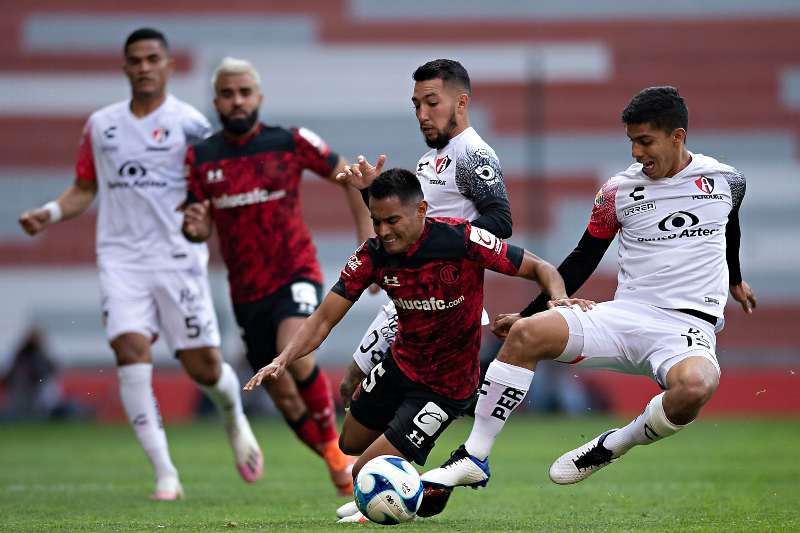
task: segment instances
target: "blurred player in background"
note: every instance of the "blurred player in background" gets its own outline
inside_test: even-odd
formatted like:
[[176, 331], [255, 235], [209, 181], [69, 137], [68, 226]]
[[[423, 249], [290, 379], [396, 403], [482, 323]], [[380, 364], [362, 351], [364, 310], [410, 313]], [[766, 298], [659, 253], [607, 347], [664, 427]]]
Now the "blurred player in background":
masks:
[[211, 129], [204, 115], [165, 91], [173, 66], [165, 36], [156, 30], [145, 28], [132, 32], [125, 41], [123, 69], [131, 85], [132, 99], [107, 106], [92, 114], [84, 129], [77, 165], [75, 182], [56, 200], [22, 214], [19, 223], [32, 236], [59, 220], [73, 218], [86, 211], [98, 195], [97, 254], [102, 295], [102, 313], [107, 335], [117, 360], [121, 401], [138, 440], [155, 468], [156, 488], [151, 497], [156, 500], [175, 500], [183, 494], [177, 471], [171, 459], [157, 403], [153, 393], [151, 344], [161, 331], [188, 374], [212, 400], [222, 413], [240, 474], [248, 482], [254, 482], [262, 473], [262, 454], [242, 409], [238, 378], [230, 366], [221, 359], [219, 333], [206, 273], [208, 254], [205, 244], [190, 244], [181, 233], [181, 215], [174, 210], [185, 198], [184, 159], [188, 143], [206, 137]]
[[[203, 242], [211, 236], [212, 220], [218, 228], [223, 256], [229, 272], [229, 281], [236, 319], [243, 332], [249, 361], [254, 370], [267, 365], [286, 345], [305, 320], [317, 308], [321, 295], [322, 276], [310, 233], [302, 218], [299, 189], [302, 171], [307, 168], [342, 189], [352, 211], [359, 240], [372, 235], [367, 210], [358, 191], [346, 185], [340, 187], [334, 178], [348, 163], [331, 150], [323, 140], [307, 129], [286, 129], [259, 123], [259, 109], [263, 99], [259, 74], [248, 61], [226, 57], [213, 74], [214, 102], [224, 129], [188, 150], [189, 189], [183, 232], [193, 242]], [[327, 376], [317, 365], [313, 355], [290, 365], [290, 375], [266, 384], [267, 391], [299, 439], [325, 459], [333, 481], [342, 495], [352, 494], [351, 460], [339, 450], [334, 405]]]
[[[413, 74], [415, 84], [412, 101], [425, 142], [431, 149], [422, 156], [416, 167], [416, 174], [421, 184], [428, 207], [428, 216], [466, 218], [476, 227], [482, 228], [501, 238], [509, 238], [512, 233], [512, 217], [500, 163], [494, 151], [470, 125], [469, 110], [471, 87], [468, 72], [459, 62], [447, 59], [436, 59], [418, 67]], [[389, 350], [397, 328], [397, 311], [390, 301], [380, 311], [368, 329], [354, 355], [354, 359], [340, 387], [340, 391], [346, 406], [357, 384]], [[360, 155], [358, 163], [349, 167], [337, 178], [364, 191], [381, 171], [386, 157], [381, 155], [373, 166]], [[488, 317], [484, 315], [484, 323], [488, 325]]]
[[634, 446], [650, 444], [674, 434], [693, 421], [718, 387], [720, 370], [715, 353], [716, 335], [724, 326], [723, 312], [729, 292], [749, 315], [757, 303], [750, 286], [742, 280], [739, 258], [740, 233], [739, 208], [745, 193], [745, 178], [737, 169], [687, 149], [688, 109], [675, 87], [653, 87], [635, 95], [621, 115], [636, 163], [605, 182], [596, 197], [588, 227], [577, 247], [559, 267], [571, 295], [590, 277], [615, 236], [619, 233], [619, 265], [618, 286], [614, 300], [599, 304], [585, 314], [569, 307], [546, 311], [547, 295], [541, 295], [519, 314], [498, 316], [493, 329], [507, 339], [486, 375], [471, 435], [443, 466], [423, 475], [423, 479], [446, 486], [484, 486], [489, 478], [488, 456], [497, 435], [518, 403], [508, 401], [510, 396], [522, 398], [528, 390], [537, 363], [543, 359], [652, 377], [665, 392], [654, 397], [637, 418], [621, 429], [612, 429], [558, 458], [549, 469], [550, 480], [561, 485], [579, 482], [620, 457]]
[[[380, 175], [369, 188], [369, 206], [377, 238], [367, 241], [351, 255], [336, 284], [318, 309], [302, 326], [279, 356], [269, 365], [259, 370], [244, 388], [250, 390], [262, 382], [280, 378], [287, 367], [319, 346], [367, 288], [375, 282], [388, 293], [398, 311], [398, 328], [390, 353], [373, 367], [366, 379], [357, 388], [345, 418], [340, 441], [345, 453], [361, 454], [353, 470], [353, 477], [372, 458], [386, 454], [401, 456], [422, 465], [439, 437], [455, 418], [462, 416], [473, 401], [479, 380], [479, 361], [484, 269], [535, 280], [552, 299], [553, 305], [588, 305], [586, 301], [567, 299], [562, 279], [555, 268], [526, 250], [506, 243], [488, 231], [473, 226], [464, 219], [426, 217], [427, 206], [418, 177], [404, 169], [390, 169]], [[364, 517], [357, 513], [342, 520], [351, 522], [364, 521]]]

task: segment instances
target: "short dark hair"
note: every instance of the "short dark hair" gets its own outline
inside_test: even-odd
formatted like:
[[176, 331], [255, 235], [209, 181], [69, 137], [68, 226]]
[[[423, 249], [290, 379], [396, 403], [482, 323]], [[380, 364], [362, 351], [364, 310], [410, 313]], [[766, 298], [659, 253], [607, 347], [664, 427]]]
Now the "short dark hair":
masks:
[[152, 39], [160, 41], [165, 50], [169, 50], [169, 46], [166, 38], [162, 32], [152, 28], [139, 28], [128, 35], [123, 48], [123, 53], [126, 54], [129, 46], [134, 43], [143, 40], [148, 40]]
[[671, 86], [651, 87], [643, 90], [634, 96], [622, 112], [622, 121], [626, 124], [643, 124], [650, 123], [653, 127], [670, 133], [679, 127], [688, 130], [688, 110], [683, 99], [676, 88]]
[[417, 82], [438, 79], [442, 79], [443, 83], [454, 83], [467, 92], [467, 94], [471, 94], [471, 88], [470, 79], [467, 71], [458, 61], [447, 59], [437, 59], [428, 62], [418, 67], [414, 72], [412, 76], [413, 80]]
[[405, 169], [399, 168], [392, 168], [381, 173], [373, 182], [369, 188], [369, 196], [376, 199], [383, 199], [392, 196], [397, 196], [403, 205], [412, 202], [416, 203], [424, 199], [423, 192], [419, 181], [415, 174]]

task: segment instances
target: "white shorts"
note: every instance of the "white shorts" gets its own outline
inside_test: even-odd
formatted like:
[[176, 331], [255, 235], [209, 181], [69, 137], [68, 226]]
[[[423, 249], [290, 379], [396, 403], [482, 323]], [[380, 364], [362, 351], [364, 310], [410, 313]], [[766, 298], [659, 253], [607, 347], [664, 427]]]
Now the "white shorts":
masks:
[[101, 267], [99, 272], [102, 300], [101, 304], [106, 335], [109, 341], [124, 333], [136, 333], [155, 338], [161, 331], [171, 351], [202, 347], [219, 347], [220, 335], [207, 275], [191, 271], [162, 271], [128, 270], [117, 268], [110, 269]]
[[715, 354], [716, 339], [713, 325], [701, 319], [679, 311], [664, 309], [641, 303], [615, 300], [598, 304], [592, 309], [585, 312], [575, 305], [571, 308], [559, 307], [553, 308], [566, 319], [569, 327], [569, 340], [564, 352], [555, 360], [584, 367], [611, 370], [631, 374], [647, 375], [653, 378], [662, 388], [666, 388], [666, 375], [675, 364], [691, 356], [705, 357], [721, 372]]
[[[381, 307], [363, 337], [358, 348], [353, 354], [353, 358], [359, 367], [365, 374], [369, 374], [371, 370], [389, 351], [396, 335], [398, 322], [395, 304], [391, 301], [385, 305]], [[485, 308], [482, 312], [481, 325], [489, 325], [488, 315]]]

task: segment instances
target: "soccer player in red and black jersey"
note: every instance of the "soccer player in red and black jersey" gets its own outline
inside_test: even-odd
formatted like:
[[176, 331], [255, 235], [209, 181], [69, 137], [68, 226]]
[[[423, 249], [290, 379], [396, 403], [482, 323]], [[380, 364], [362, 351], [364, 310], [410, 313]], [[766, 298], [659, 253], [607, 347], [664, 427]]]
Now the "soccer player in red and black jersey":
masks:
[[398, 455], [422, 465], [439, 436], [453, 420], [463, 414], [475, 396], [479, 380], [479, 352], [483, 295], [483, 277], [485, 269], [538, 281], [545, 292], [564, 305], [591, 305], [587, 301], [567, 298], [562, 278], [554, 267], [526, 250], [506, 243], [488, 231], [474, 226], [464, 219], [426, 218], [427, 205], [418, 179], [413, 173], [400, 169], [391, 169], [381, 174], [369, 188], [371, 217], [377, 237], [365, 242], [348, 260], [337, 282], [320, 306], [303, 325], [279, 356], [255, 374], [244, 388], [249, 391], [263, 382], [282, 378], [287, 367], [317, 348], [365, 290], [374, 282], [383, 288], [395, 304], [398, 312], [398, 328], [390, 355], [375, 366], [354, 393], [342, 430], [340, 446], [345, 453], [360, 455], [353, 469], [353, 477], [372, 458], [385, 454]]
[[[229, 281], [236, 319], [244, 334], [248, 359], [254, 370], [268, 364], [286, 345], [303, 322], [316, 308], [321, 297], [322, 276], [309, 231], [302, 219], [299, 194], [299, 183], [303, 169], [308, 169], [340, 186], [334, 179], [347, 162], [333, 151], [315, 134], [303, 128], [291, 129], [264, 125], [257, 120], [262, 99], [258, 72], [246, 61], [226, 57], [214, 73], [215, 105], [223, 127], [221, 131], [190, 148], [187, 153], [188, 195], [183, 228], [184, 234], [191, 242], [209, 239], [213, 219], [218, 229], [223, 257], [229, 272]], [[328, 379], [312, 357], [291, 364], [289, 376], [266, 384], [267, 391], [299, 439], [324, 458], [339, 492], [344, 495], [352, 493], [351, 460], [339, 450], [334, 408]], [[358, 190], [342, 185], [355, 220], [359, 240], [372, 235], [367, 211]]]

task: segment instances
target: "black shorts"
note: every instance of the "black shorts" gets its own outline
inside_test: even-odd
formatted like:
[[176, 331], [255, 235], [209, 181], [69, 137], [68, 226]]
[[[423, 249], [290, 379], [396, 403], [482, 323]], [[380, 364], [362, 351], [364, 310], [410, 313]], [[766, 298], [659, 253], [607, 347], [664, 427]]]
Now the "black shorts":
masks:
[[247, 358], [254, 371], [268, 364], [278, 355], [276, 345], [278, 327], [283, 320], [290, 317], [308, 317], [314, 312], [322, 298], [322, 288], [320, 284], [306, 279], [298, 279], [281, 287], [273, 293], [259, 300], [242, 304], [234, 304], [233, 308], [236, 320], [242, 331], [242, 337], [247, 349]]
[[474, 399], [454, 400], [435, 393], [425, 386], [410, 380], [395, 364], [391, 356], [387, 356], [384, 360], [377, 364], [370, 373], [359, 385], [354, 393], [350, 406], [350, 413], [359, 423], [372, 430], [383, 431], [388, 441], [407, 458], [421, 465], [425, 464], [427, 458], [437, 439], [453, 420], [463, 415]]

